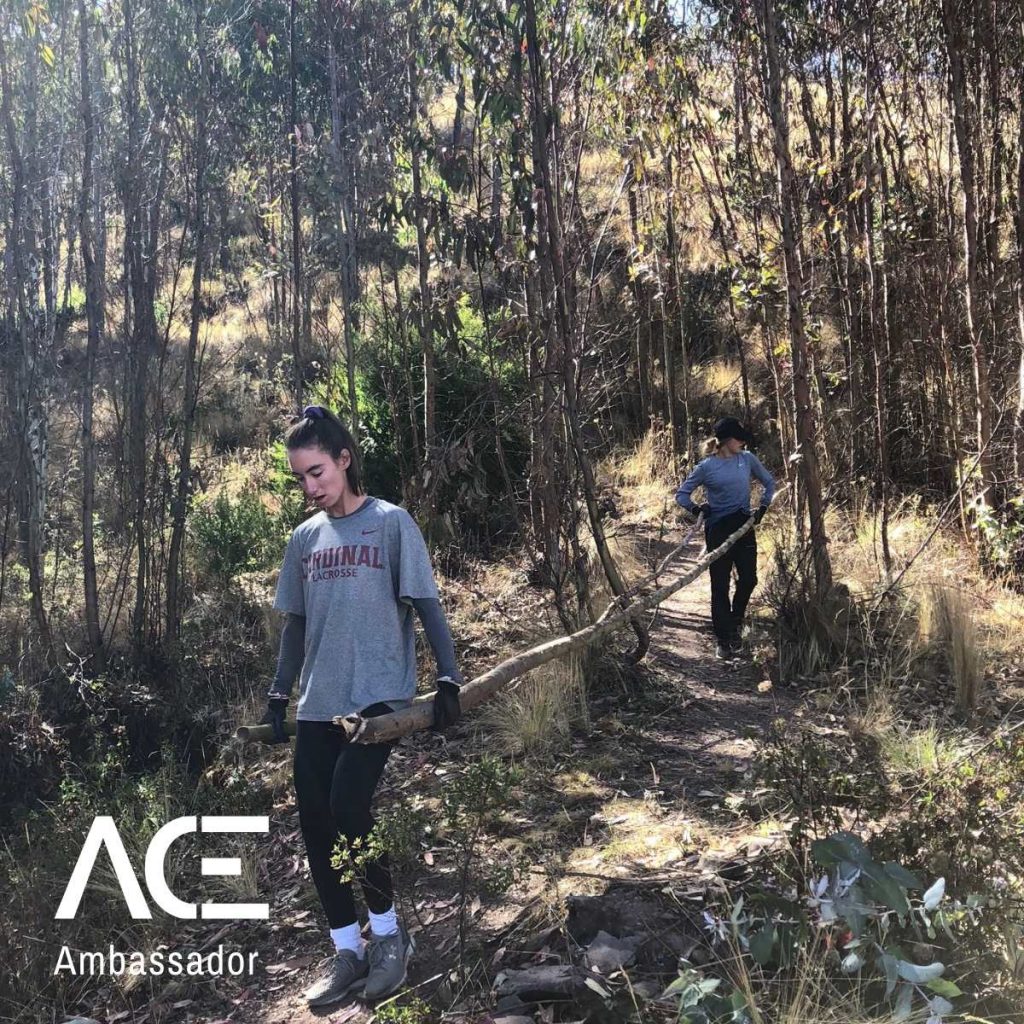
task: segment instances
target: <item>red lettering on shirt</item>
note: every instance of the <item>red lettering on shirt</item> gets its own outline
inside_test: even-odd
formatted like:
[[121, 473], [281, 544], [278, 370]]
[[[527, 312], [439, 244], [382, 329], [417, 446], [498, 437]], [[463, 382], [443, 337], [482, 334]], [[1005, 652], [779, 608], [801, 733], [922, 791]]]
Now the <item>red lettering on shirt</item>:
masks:
[[309, 581], [322, 581], [354, 578], [356, 574], [354, 570], [346, 572], [337, 571], [342, 566], [365, 566], [382, 571], [385, 567], [379, 546], [350, 544], [318, 549], [302, 559], [303, 577]]

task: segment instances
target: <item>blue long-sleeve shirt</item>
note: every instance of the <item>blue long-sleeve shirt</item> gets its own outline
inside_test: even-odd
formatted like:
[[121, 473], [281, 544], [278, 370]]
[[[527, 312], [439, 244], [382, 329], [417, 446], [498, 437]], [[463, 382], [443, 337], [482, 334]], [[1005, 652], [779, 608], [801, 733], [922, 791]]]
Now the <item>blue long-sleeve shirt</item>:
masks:
[[712, 455], [705, 458], [697, 464], [681, 485], [675, 495], [676, 502], [684, 508], [694, 512], [699, 511], [690, 496], [696, 487], [703, 485], [709, 510], [705, 520], [710, 524], [738, 512], [750, 513], [751, 478], [756, 477], [764, 486], [761, 504], [766, 507], [770, 504], [775, 491], [775, 480], [755, 455], [747, 451], [741, 451], [728, 458]]

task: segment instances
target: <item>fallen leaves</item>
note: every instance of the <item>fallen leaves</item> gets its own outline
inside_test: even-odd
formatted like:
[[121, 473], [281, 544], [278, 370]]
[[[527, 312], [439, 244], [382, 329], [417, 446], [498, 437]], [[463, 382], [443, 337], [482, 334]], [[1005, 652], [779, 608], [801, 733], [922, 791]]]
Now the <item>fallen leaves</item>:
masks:
[[314, 963], [318, 958], [316, 954], [311, 954], [290, 959], [280, 963], [269, 965], [265, 968], [267, 974], [273, 976], [293, 973]]

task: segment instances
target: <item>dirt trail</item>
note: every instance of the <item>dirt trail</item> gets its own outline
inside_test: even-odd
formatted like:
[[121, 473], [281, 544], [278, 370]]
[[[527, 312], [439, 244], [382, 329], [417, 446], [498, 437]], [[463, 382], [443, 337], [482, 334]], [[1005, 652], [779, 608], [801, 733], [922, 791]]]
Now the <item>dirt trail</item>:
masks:
[[[520, 824], [511, 830], [534, 855], [543, 853], [546, 873], [509, 898], [482, 903], [473, 926], [491, 972], [537, 962], [535, 910], [539, 900], [556, 907], [580, 897], [610, 901], [587, 914], [619, 913], [654, 882], [702, 886], [723, 866], [753, 855], [773, 840], [727, 807], [730, 792], [741, 787], [755, 749], [755, 740], [775, 717], [791, 712], [794, 698], [784, 690], [761, 688], [765, 670], [749, 657], [735, 663], [716, 662], [709, 618], [709, 581], [706, 574], [662, 604], [653, 621], [647, 667], [651, 683], [639, 693], [607, 695], [594, 701], [591, 732], [529, 788], [514, 816]], [[308, 1011], [301, 997], [327, 950], [311, 886], [304, 870], [292, 797], [278, 810], [277, 860], [290, 862], [287, 885], [272, 908], [273, 934], [248, 940], [272, 973], [259, 973], [230, 1012], [230, 1020], [266, 1024], [327, 1018], [333, 1021], [370, 1022], [374, 1014], [360, 1003], [344, 1003], [322, 1011]], [[436, 737], [421, 735], [405, 742], [394, 753], [385, 786], [435, 787], [438, 767], [457, 771], [463, 745], [472, 757], [471, 721], [444, 748]], [[426, 999], [451, 965], [454, 934], [452, 915], [436, 910], [434, 924], [417, 932], [419, 951], [410, 970], [410, 983]], [[683, 933], [700, 936], [699, 913], [680, 925], [678, 934], [659, 937], [660, 952], [647, 960], [652, 989], [663, 982], [663, 973], [685, 949]], [[432, 867], [425, 864], [411, 896], [420, 905], [446, 907], [443, 897], [455, 898], [440, 854]], [[541, 949], [541, 958], [570, 959], [574, 942], [556, 930]], [[663, 913], [640, 897], [640, 916]], [[687, 555], [697, 557], [701, 546], [695, 541]], [[660, 545], [650, 541], [652, 563]], [[664, 580], [684, 569], [674, 566]]]
[[[768, 676], [750, 655], [730, 664], [715, 660], [710, 620], [710, 578], [706, 573], [662, 604], [652, 630], [652, 647], [647, 660], [653, 668], [671, 679], [688, 702], [686, 709], [671, 726], [678, 741], [676, 768], [688, 767], [696, 773], [721, 779], [729, 773], [741, 773], [749, 767], [755, 737], [765, 731], [771, 720], [787, 712], [793, 702], [789, 691], [772, 688], [763, 693], [757, 688]], [[691, 548], [694, 557], [701, 548], [696, 540]], [[757, 603], [756, 591], [752, 603]]]

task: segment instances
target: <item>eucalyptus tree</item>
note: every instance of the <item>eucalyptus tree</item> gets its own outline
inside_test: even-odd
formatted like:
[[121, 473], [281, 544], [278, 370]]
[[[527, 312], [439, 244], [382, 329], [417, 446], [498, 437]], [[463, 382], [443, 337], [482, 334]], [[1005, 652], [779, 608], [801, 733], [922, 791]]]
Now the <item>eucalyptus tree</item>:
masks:
[[94, 192], [96, 178], [97, 132], [93, 79], [95, 26], [91, 7], [83, 0], [78, 0], [79, 78], [82, 126], [82, 166], [78, 208], [78, 230], [85, 285], [85, 300], [87, 324], [87, 345], [81, 401], [82, 436], [82, 498], [81, 502], [82, 568], [85, 613], [90, 652], [97, 666], [102, 668], [105, 660], [104, 641], [100, 615], [95, 543], [95, 495], [97, 454], [94, 430], [94, 409], [97, 362], [103, 345], [106, 322], [106, 291], [102, 265], [97, 252], [97, 219], [95, 215]]
[[3, 200], [4, 274], [2, 340], [10, 434], [16, 451], [12, 481], [19, 539], [27, 569], [33, 621], [45, 651], [51, 651], [53, 642], [44, 596], [44, 564], [50, 432], [49, 410], [53, 372], [55, 241], [53, 237], [52, 178], [60, 169], [53, 166], [52, 136], [41, 137], [40, 105], [45, 102], [47, 74], [57, 60], [51, 42], [54, 27], [46, 5], [36, 0], [5, 4], [0, 13], [0, 122], [5, 156], [0, 184]]

